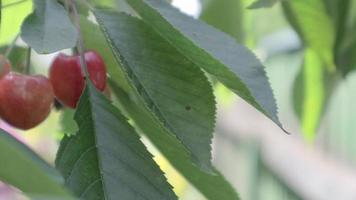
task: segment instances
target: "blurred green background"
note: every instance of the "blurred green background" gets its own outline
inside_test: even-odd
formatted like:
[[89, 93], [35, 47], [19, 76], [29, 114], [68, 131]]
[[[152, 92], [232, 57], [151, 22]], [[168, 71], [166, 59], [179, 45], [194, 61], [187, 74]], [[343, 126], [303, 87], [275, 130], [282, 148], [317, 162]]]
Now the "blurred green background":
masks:
[[[253, 50], [264, 64], [279, 107], [279, 116], [291, 135], [286, 135], [271, 122], [219, 84], [214, 85], [219, 109], [217, 126], [213, 146], [214, 164], [236, 188], [242, 199], [250, 200], [339, 199], [343, 200], [356, 199], [356, 148], [354, 144], [356, 140], [356, 71], [356, 39], [354, 35], [356, 28], [356, 1], [340, 0], [286, 0], [269, 8], [249, 9], [253, 0], [173, 0], [172, 4], [193, 17], [201, 19], [232, 36]], [[49, 118], [37, 128], [24, 132], [12, 128], [1, 122], [0, 126], [9, 131], [41, 155], [48, 163], [53, 163], [59, 140], [65, 133], [69, 133], [76, 129], [71, 119], [73, 114], [70, 110], [53, 110]], [[32, 11], [30, 0], [3, 9], [0, 33], [0, 43], [2, 52], [17, 35], [21, 23], [25, 16]], [[159, 164], [166, 173], [180, 199], [193, 200], [205, 199], [180, 176], [148, 141], [143, 138]], [[32, 53], [32, 67], [33, 73], [47, 74], [47, 70], [54, 55], [38, 55]], [[15, 69], [21, 72], [25, 58], [24, 44], [18, 39], [17, 45], [10, 57]], [[16, 189], [0, 184], [0, 200], [15, 199], [25, 199]], [[131, 12], [123, 1], [114, 1], [120, 10]], [[8, 5], [19, 0], [3, 0], [3, 5]], [[101, 1], [105, 3], [112, 1]]]

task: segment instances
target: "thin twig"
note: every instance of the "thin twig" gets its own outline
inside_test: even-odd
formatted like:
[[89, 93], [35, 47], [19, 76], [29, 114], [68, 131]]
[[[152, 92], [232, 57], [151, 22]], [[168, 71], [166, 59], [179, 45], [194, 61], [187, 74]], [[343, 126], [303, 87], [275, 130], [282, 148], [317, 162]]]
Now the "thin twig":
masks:
[[25, 67], [26, 65], [25, 72], [26, 74], [30, 74], [31, 62], [31, 54], [32, 50], [30, 46], [29, 48], [28, 46], [26, 59], [26, 63]]
[[88, 77], [88, 73], [86, 64], [84, 54], [84, 46], [83, 39], [80, 26], [80, 18], [77, 9], [75, 0], [69, 0], [73, 17], [74, 24], [77, 30], [78, 34], [78, 36], [77, 49], [80, 56], [80, 61], [85, 77]]

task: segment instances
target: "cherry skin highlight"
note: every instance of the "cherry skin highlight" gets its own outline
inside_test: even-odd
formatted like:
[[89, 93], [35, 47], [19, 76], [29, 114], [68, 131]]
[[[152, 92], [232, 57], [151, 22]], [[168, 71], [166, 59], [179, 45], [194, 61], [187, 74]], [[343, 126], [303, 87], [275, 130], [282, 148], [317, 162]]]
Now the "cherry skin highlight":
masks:
[[25, 130], [30, 129], [38, 125], [47, 118], [50, 112], [52, 104], [54, 100], [54, 95], [51, 83], [47, 78], [41, 75], [24, 75], [10, 72], [0, 80], [0, 115], [2, 119], [14, 127]]
[[[56, 98], [62, 103], [67, 106], [72, 108], [76, 108], [79, 99], [83, 91], [85, 85], [84, 74], [80, 62], [80, 56], [78, 55], [70, 56], [60, 53], [54, 60], [51, 66], [49, 74], [49, 78], [52, 84]], [[105, 64], [103, 60], [99, 54], [93, 51], [88, 51], [84, 53], [85, 60], [89, 74], [90, 79], [98, 90], [104, 91], [106, 87], [106, 68]]]
[[0, 79], [10, 72], [11, 65], [9, 60], [5, 57], [2, 55], [0, 55]]

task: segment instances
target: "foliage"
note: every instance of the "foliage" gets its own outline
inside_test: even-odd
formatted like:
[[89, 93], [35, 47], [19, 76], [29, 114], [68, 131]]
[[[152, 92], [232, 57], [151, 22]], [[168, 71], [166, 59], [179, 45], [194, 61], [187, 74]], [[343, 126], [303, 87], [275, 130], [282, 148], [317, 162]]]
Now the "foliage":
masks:
[[[289, 21], [301, 38], [305, 47], [305, 56], [304, 71], [313, 73], [302, 73], [303, 78], [303, 82], [296, 80], [296, 84], [295, 88], [300, 87], [300, 92], [296, 93], [295, 104], [303, 107], [297, 106], [297, 113], [301, 113], [301, 119], [302, 127], [306, 140], [310, 142], [314, 141], [323, 114], [328, 105], [329, 99], [332, 96], [333, 90], [340, 81], [340, 77], [346, 75], [355, 68], [356, 62], [352, 60], [353, 56], [351, 56], [355, 47], [354, 43], [350, 42], [346, 35], [352, 32], [353, 25], [348, 24], [351, 19], [351, 1], [346, 0], [338, 2], [336, 6], [333, 1], [324, 0], [316, 0], [314, 1], [293, 1], [283, 2], [283, 6], [286, 15]], [[312, 92], [310, 88], [314, 88]]]
[[75, 115], [75, 119], [79, 127], [79, 131], [73, 136], [67, 136], [63, 139], [57, 156], [56, 165], [64, 177], [66, 186], [77, 196], [82, 199], [117, 199], [117, 197], [125, 199], [139, 199], [143, 198], [154, 199], [177, 199], [167, 183], [162, 173], [157, 166], [141, 141], [127, 121], [113, 105], [101, 94], [96, 90], [92, 83], [88, 82], [80, 101]]
[[[101, 54], [106, 63], [113, 95], [112, 102], [96, 90], [89, 80], [74, 115], [71, 111], [62, 111], [64, 136], [57, 155], [56, 167], [62, 176], [25, 146], [4, 131], [0, 131], [0, 159], [8, 161], [0, 164], [0, 179], [18, 188], [27, 194], [39, 198], [54, 198], [115, 199], [119, 196], [123, 199], [177, 199], [170, 185], [140, 138], [147, 137], [177, 170], [208, 199], [239, 199], [238, 195], [230, 184], [212, 164], [211, 146], [216, 118], [216, 106], [212, 80], [220, 82], [284, 130], [278, 116], [276, 102], [262, 63], [247, 47], [235, 41], [243, 42], [245, 35], [243, 31], [243, 14], [234, 11], [244, 9], [242, 1], [214, 1], [207, 5], [201, 17], [205, 22], [184, 15], [165, 0], [126, 0], [125, 7], [118, 8], [116, 1], [78, 1], [79, 16], [68, 7], [71, 1], [41, 0], [26, 1], [6, 7], [15, 1], [5, 0], [1, 11], [0, 45], [11, 46], [11, 41], [18, 33], [26, 44], [40, 54], [52, 53], [82, 45], [78, 40], [83, 39], [84, 49], [93, 49]], [[306, 140], [313, 143], [321, 120], [337, 84], [355, 68], [356, 41], [352, 33], [356, 30], [355, 9], [350, 0], [339, 1], [337, 5], [331, 0], [290, 0], [280, 2], [288, 21], [299, 36], [303, 44], [304, 56], [303, 66], [295, 80], [293, 100]], [[9, 56], [20, 72], [25, 50], [17, 46]], [[250, 8], [269, 7], [281, 1], [275, 0], [258, 0]], [[14, 16], [12, 25], [8, 16]], [[78, 16], [80, 24], [73, 23]], [[218, 8], [219, 12], [212, 12]]]
[[62, 185], [63, 183], [63, 179], [59, 173], [40, 158], [26, 146], [13, 137], [9, 134], [2, 130], [0, 130], [0, 159], [4, 161], [0, 165], [0, 179], [5, 182], [13, 185], [20, 189], [28, 195], [38, 198], [45, 198], [49, 199], [54, 198], [72, 199], [69, 194]]

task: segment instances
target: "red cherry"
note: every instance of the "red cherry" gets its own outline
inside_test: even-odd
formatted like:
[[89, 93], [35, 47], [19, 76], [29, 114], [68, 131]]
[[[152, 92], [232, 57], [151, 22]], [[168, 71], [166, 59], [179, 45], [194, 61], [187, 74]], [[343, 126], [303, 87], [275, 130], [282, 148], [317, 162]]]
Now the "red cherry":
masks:
[[[60, 53], [54, 60], [51, 66], [49, 74], [49, 78], [52, 84], [54, 89], [54, 93], [57, 99], [63, 103], [63, 104], [72, 108], [75, 108], [84, 88], [85, 82], [84, 78], [84, 74], [81, 67], [79, 55], [72, 56], [68, 56], [64, 54]], [[98, 90], [104, 91], [106, 84], [106, 78], [107, 80], [105, 63], [99, 54], [93, 51], [87, 51], [84, 55], [90, 79]]]
[[0, 116], [11, 125], [18, 128], [26, 130], [34, 127], [44, 121], [50, 112], [52, 103], [54, 100], [53, 90], [50, 82], [47, 78], [41, 75], [24, 75], [10, 72], [0, 80]]
[[11, 65], [9, 60], [5, 57], [2, 55], [0, 55], [0, 79], [4, 76], [10, 72]]

